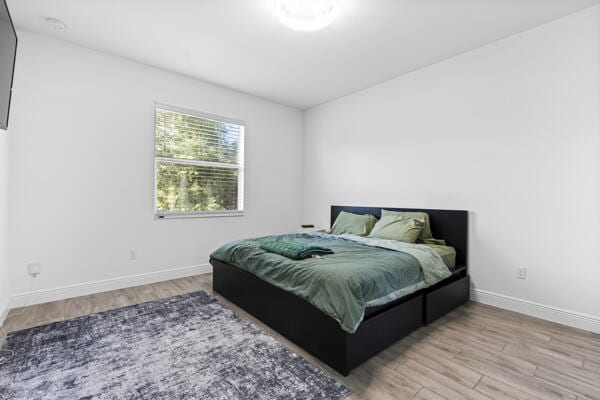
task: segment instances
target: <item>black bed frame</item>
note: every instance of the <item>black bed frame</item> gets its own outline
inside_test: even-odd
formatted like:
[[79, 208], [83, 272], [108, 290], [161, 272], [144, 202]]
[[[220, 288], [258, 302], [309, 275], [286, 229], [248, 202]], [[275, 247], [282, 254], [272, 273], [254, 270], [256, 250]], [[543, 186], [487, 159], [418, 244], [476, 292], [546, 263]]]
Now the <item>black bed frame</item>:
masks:
[[[216, 259], [209, 260], [213, 266], [213, 289], [345, 376], [349, 374], [352, 369], [418, 328], [431, 322], [463, 304], [469, 300], [470, 284], [467, 267], [468, 227], [468, 211], [389, 208], [382, 209], [397, 211], [421, 211], [429, 214], [433, 237], [445, 239], [448, 245], [456, 249], [456, 265], [451, 276], [435, 285], [404, 297], [386, 305], [367, 309], [363, 321], [353, 335], [342, 330], [339, 323], [303, 299], [266, 282], [252, 274]], [[363, 214], [370, 214], [380, 217], [381, 207], [331, 206], [331, 225], [341, 211]]]

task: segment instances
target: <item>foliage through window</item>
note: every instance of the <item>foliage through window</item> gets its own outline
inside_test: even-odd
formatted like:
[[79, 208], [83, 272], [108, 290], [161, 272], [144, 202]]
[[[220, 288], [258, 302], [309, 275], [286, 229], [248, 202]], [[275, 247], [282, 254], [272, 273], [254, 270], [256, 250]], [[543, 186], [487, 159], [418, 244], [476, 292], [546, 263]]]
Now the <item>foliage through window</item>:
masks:
[[155, 154], [156, 190], [155, 195], [156, 213], [159, 217], [173, 215], [198, 214], [240, 214], [243, 210], [243, 164], [244, 128], [242, 124], [224, 120], [218, 117], [201, 116], [202, 114], [178, 110], [170, 107], [157, 106], [155, 113]]

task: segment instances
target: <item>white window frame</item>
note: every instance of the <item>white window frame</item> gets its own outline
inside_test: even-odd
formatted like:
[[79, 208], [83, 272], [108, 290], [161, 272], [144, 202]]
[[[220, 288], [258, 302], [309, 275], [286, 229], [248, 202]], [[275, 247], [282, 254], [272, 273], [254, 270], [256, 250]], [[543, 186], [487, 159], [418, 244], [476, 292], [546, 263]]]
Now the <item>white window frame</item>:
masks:
[[[222, 217], [243, 216], [244, 212], [244, 205], [245, 139], [245, 132], [246, 122], [241, 120], [193, 110], [158, 102], [154, 102], [154, 116], [155, 116], [153, 145], [154, 163], [154, 219], [190, 218], [215, 217]], [[236, 165], [216, 162], [193, 160], [176, 159], [156, 156], [156, 109], [161, 109], [178, 113], [189, 115], [196, 117], [234, 124], [240, 126], [240, 134], [239, 141], [240, 145], [239, 158], [239, 163]], [[198, 211], [181, 212], [159, 211], [157, 209], [158, 163], [169, 163], [199, 166], [230, 168], [238, 170], [238, 210]]]

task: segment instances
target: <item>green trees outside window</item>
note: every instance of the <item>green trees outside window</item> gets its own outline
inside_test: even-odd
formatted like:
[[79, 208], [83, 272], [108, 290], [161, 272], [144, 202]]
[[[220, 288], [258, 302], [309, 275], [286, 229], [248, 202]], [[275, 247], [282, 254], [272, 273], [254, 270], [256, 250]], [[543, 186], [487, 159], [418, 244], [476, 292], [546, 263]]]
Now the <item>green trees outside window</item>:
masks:
[[155, 147], [156, 175], [156, 213], [160, 215], [184, 213], [198, 213], [241, 212], [243, 208], [243, 142], [244, 126], [228, 122], [198, 116], [156, 107]]

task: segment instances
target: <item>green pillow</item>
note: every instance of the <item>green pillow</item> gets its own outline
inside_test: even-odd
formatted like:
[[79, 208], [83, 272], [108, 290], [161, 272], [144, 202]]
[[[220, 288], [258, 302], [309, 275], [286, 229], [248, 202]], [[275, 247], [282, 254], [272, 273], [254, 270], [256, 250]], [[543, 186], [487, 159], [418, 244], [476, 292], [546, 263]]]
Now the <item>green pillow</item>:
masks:
[[419, 242], [434, 244], [445, 244], [438, 240], [433, 238], [432, 232], [430, 226], [430, 222], [429, 215], [424, 212], [403, 212], [393, 211], [382, 209], [381, 212], [382, 220], [384, 216], [392, 216], [412, 218], [418, 219], [423, 221], [423, 228], [418, 238]]
[[331, 233], [336, 235], [345, 234], [352, 234], [361, 236], [365, 236], [370, 233], [377, 221], [377, 218], [370, 214], [360, 215], [341, 211], [337, 217], [332, 227]]
[[417, 239], [421, 234], [424, 226], [424, 221], [419, 219], [402, 216], [392, 215], [382, 215], [382, 218], [378, 221], [369, 235], [370, 237], [395, 240], [410, 243], [415, 243]]

